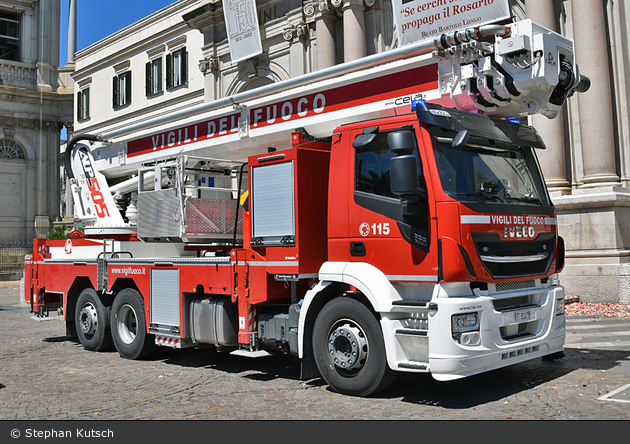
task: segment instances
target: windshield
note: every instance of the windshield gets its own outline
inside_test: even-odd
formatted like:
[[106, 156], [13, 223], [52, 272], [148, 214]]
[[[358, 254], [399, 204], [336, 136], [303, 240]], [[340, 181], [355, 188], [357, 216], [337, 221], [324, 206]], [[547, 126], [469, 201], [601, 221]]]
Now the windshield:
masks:
[[550, 203], [534, 155], [532, 148], [513, 145], [507, 146], [493, 146], [489, 143], [470, 143], [454, 149], [449, 143], [435, 141], [434, 152], [442, 186], [447, 195], [463, 203], [469, 202], [488, 203], [506, 203], [520, 205], [550, 206]]

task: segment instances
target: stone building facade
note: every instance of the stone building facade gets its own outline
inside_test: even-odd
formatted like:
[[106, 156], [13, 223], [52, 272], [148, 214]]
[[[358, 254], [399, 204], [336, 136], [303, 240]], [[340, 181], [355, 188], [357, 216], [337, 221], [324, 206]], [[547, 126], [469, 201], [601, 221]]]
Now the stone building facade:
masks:
[[72, 84], [68, 69], [59, 67], [59, 37], [60, 9], [59, 0], [1, 0], [0, 6], [0, 244], [32, 242], [33, 237], [45, 235], [51, 225], [59, 216], [59, 167], [58, 156], [62, 126], [72, 124]]
[[[221, 0], [180, 0], [76, 54], [75, 91], [75, 131], [98, 133], [112, 131], [172, 112], [397, 47], [391, 0], [262, 0], [256, 1], [264, 53], [241, 62], [231, 63]], [[529, 118], [545, 139], [548, 149], [538, 153], [553, 200], [558, 208], [559, 231], [567, 244], [567, 263], [560, 280], [569, 293], [587, 301], [630, 302], [630, 132], [628, 122], [627, 59], [629, 43], [626, 20], [630, 12], [630, 4], [617, 0], [510, 0], [513, 15], [519, 19], [527, 17], [574, 40], [580, 71], [592, 80], [591, 90], [570, 98], [561, 116], [553, 120], [536, 116]], [[176, 62], [186, 77], [172, 83], [173, 63], [177, 52], [183, 50]]]
[[559, 232], [565, 240], [567, 251], [566, 266], [560, 277], [568, 294], [578, 296], [584, 301], [630, 303], [630, 155], [629, 94], [627, 82], [630, 72], [627, 62], [630, 42], [626, 23], [630, 13], [630, 3], [621, 1], [581, 0], [526, 0], [525, 4], [528, 17], [574, 40], [579, 69], [593, 81], [589, 91], [571, 98], [562, 115], [556, 119], [550, 120], [536, 116], [531, 120], [549, 147], [538, 155], [553, 201], [557, 208]]

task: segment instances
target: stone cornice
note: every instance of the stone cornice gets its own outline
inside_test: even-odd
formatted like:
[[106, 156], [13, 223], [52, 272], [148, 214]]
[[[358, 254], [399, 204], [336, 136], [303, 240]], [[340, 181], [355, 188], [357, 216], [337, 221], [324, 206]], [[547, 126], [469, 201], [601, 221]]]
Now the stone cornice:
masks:
[[183, 19], [190, 28], [202, 31], [207, 28], [224, 22], [223, 7], [222, 2], [215, 2], [217, 3], [206, 4], [190, 12], [183, 15]]
[[199, 3], [199, 0], [187, 0], [182, 3], [178, 2], [174, 3], [150, 15], [145, 17], [134, 23], [79, 51], [76, 54], [75, 60], [86, 56], [94, 52], [98, 52], [104, 48], [120, 41], [126, 37], [139, 31], [144, 30], [152, 23], [160, 21], [160, 20], [177, 14], [182, 10]]
[[[148, 50], [157, 46], [162, 43], [156, 43], [156, 36], [153, 35], [134, 44], [133, 51], [129, 48], [124, 48], [109, 55], [106, 58], [100, 57], [95, 62], [77, 69], [71, 76], [76, 80], [87, 74], [104, 67], [111, 66], [113, 61], [116, 63], [126, 57], [131, 57], [131, 55], [136, 53], [136, 51]], [[177, 25], [162, 31], [161, 36], [163, 37], [170, 34], [175, 34], [183, 29], [187, 28], [186, 23], [178, 23]], [[75, 59], [75, 63], [80, 64], [80, 59], [78, 55]]]

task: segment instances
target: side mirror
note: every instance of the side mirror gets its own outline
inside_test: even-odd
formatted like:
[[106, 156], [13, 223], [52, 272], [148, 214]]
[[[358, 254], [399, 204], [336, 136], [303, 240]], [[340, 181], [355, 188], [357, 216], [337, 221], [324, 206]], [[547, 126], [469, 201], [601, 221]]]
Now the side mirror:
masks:
[[463, 130], [459, 132], [454, 138], [441, 137], [437, 137], [437, 142], [440, 144], [450, 145], [452, 148], [457, 149], [466, 144], [470, 138], [470, 134], [467, 130]]
[[390, 160], [390, 184], [392, 193], [404, 200], [417, 200], [418, 192], [418, 179], [417, 162], [415, 156], [411, 154], [394, 157]]
[[414, 134], [408, 130], [402, 130], [389, 133], [387, 137], [390, 150], [398, 155], [390, 160], [390, 184], [392, 193], [409, 202], [418, 202], [418, 178], [417, 161], [414, 155], [412, 154], [416, 146]]
[[470, 133], [466, 130], [462, 130], [456, 135], [451, 144], [452, 148], [453, 148], [457, 149], [466, 144], [470, 138]]
[[388, 144], [390, 148], [390, 150], [399, 155], [404, 154], [412, 154], [416, 146], [415, 142], [415, 138], [414, 133], [408, 130], [401, 130], [392, 132], [387, 135]]

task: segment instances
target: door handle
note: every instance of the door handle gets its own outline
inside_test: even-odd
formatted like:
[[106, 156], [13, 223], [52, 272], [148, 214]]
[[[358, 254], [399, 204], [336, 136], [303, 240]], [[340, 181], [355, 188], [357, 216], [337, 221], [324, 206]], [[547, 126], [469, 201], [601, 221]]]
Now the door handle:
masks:
[[366, 248], [364, 243], [362, 242], [351, 242], [350, 246], [350, 250], [351, 256], [356, 257], [362, 257], [366, 255]]

